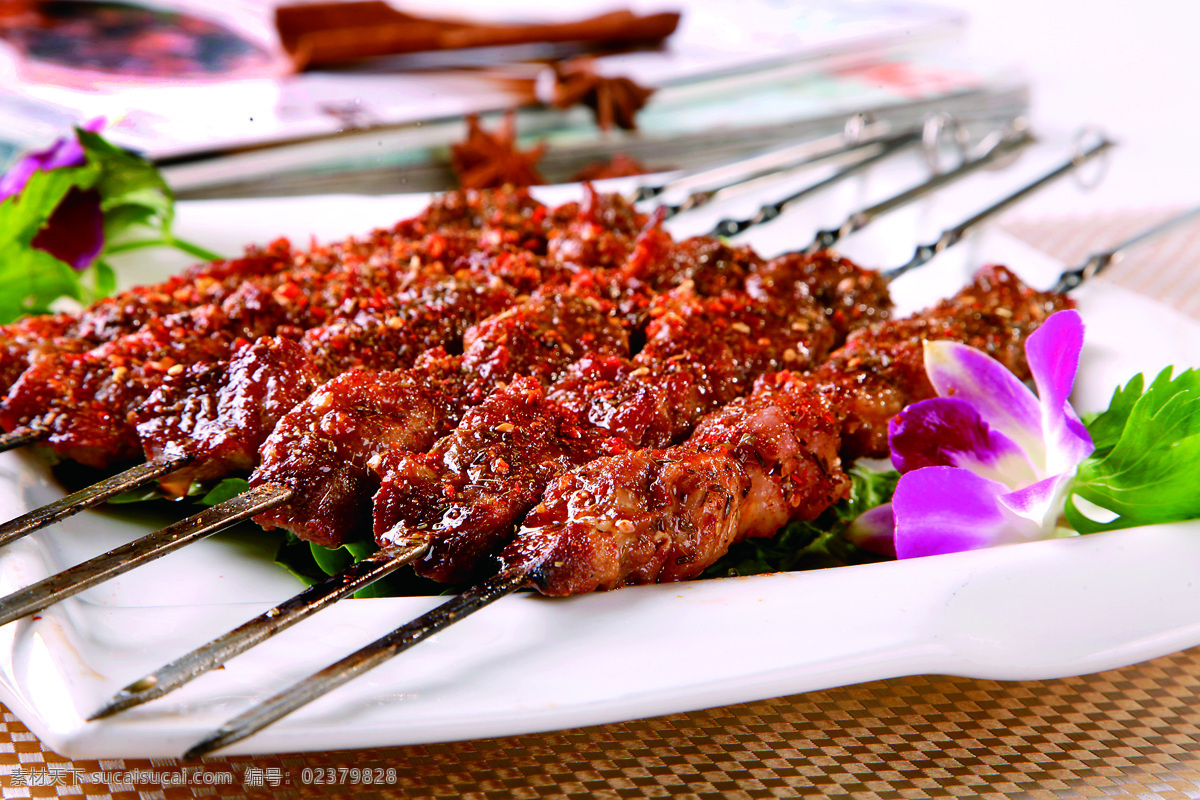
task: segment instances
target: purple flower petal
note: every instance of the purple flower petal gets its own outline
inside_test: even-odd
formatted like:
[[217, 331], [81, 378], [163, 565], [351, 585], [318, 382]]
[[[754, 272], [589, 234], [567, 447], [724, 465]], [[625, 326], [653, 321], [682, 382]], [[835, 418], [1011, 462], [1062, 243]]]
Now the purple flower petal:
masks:
[[1048, 462], [1045, 467], [1047, 475], [1072, 469], [1095, 449], [1091, 438], [1069, 404], [1069, 396], [1075, 380], [1084, 336], [1084, 327], [1081, 316], [1074, 309], [1054, 313], [1030, 336], [1026, 346], [1026, 355], [1038, 390], [1043, 416], [1043, 436], [1046, 442]]
[[929, 467], [902, 475], [891, 503], [895, 522], [895, 550], [898, 558], [908, 558], [971, 550], [1036, 538], [1041, 526], [1032, 524], [1006, 511], [999, 499], [1008, 493], [1008, 486], [977, 475], [968, 470], [949, 467]]
[[21, 192], [32, 176], [40, 167], [38, 161], [31, 155], [23, 158], [12, 165], [0, 178], [0, 203]]
[[861, 515], [848, 526], [845, 532], [847, 539], [857, 546], [865, 550], [894, 558], [896, 554], [894, 539], [895, 524], [891, 503], [885, 503], [868, 510]]
[[[80, 166], [86, 162], [86, 154], [76, 135], [58, 139], [46, 149], [28, 154], [18, 161], [0, 177], [0, 202], [20, 192], [38, 169], [48, 171], [60, 168]], [[83, 125], [83, 129], [94, 133], [103, 128], [105, 121], [103, 117], [98, 117]]]
[[998, 498], [999, 503], [1013, 517], [1028, 521], [1027, 529], [1032, 530], [1035, 525], [1038, 531], [1032, 538], [1049, 538], [1056, 528], [1063, 504], [1063, 499], [1067, 486], [1075, 474], [1071, 471], [1052, 476], [1004, 495]]
[[936, 398], [913, 404], [889, 422], [889, 444], [893, 463], [902, 474], [928, 466], [947, 466], [964, 468], [1012, 487], [1024, 485], [1037, 480], [1038, 475], [1023, 450], [1007, 437], [989, 427], [971, 404], [959, 398]]
[[103, 218], [100, 193], [95, 190], [82, 190], [72, 187], [31, 242], [33, 247], [46, 252], [80, 271], [89, 267], [99, 255], [104, 245]]
[[924, 357], [927, 374], [939, 396], [961, 399], [973, 406], [988, 426], [1010, 439], [1025, 452], [1033, 464], [1040, 465], [1045, 463], [1045, 446], [1042, 430], [1042, 413], [1038, 398], [1016, 376], [1000, 363], [983, 352], [964, 344], [948, 341], [925, 342]]

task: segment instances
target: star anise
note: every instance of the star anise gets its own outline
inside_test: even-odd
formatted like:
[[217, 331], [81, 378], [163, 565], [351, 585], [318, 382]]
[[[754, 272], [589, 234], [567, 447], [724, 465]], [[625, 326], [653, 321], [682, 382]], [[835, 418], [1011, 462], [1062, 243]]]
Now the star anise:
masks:
[[614, 124], [626, 130], [636, 130], [636, 114], [646, 103], [654, 90], [646, 88], [625, 77], [608, 78], [597, 74], [593, 59], [585, 56], [555, 65], [556, 82], [554, 87], [552, 104], [559, 109], [567, 109], [580, 102], [594, 110], [598, 126], [604, 130], [610, 130]]
[[622, 177], [628, 177], [646, 174], [649, 170], [639, 161], [623, 153], [617, 152], [610, 160], [594, 162], [585, 166], [571, 177], [571, 181], [576, 182], [592, 181]]
[[462, 188], [471, 189], [493, 188], [508, 185], [519, 187], [544, 184], [545, 180], [536, 169], [536, 164], [546, 152], [544, 143], [525, 151], [517, 150], [515, 139], [515, 112], [509, 111], [498, 128], [493, 133], [483, 129], [477, 115], [467, 116], [468, 133], [465, 141], [451, 146], [451, 165]]

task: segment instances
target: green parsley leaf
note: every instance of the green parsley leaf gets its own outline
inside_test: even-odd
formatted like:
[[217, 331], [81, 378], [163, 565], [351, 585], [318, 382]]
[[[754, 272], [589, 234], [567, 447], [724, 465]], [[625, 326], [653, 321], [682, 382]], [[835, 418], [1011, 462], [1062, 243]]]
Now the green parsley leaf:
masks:
[[[1081, 533], [1200, 518], [1200, 492], [1196, 491], [1194, 469], [1200, 461], [1200, 370], [1187, 370], [1172, 379], [1172, 368], [1167, 368], [1143, 392], [1144, 378], [1140, 375], [1115, 393], [1109, 410], [1093, 419], [1089, 428], [1098, 450], [1081, 464], [1066, 502], [1067, 519]], [[1081, 512], [1075, 495], [1118, 515], [1112, 522], [1098, 522]]]

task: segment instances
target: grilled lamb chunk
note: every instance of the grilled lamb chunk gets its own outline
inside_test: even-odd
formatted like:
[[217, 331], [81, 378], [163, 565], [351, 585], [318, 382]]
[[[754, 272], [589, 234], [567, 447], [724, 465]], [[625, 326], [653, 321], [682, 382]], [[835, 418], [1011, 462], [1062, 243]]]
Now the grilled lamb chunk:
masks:
[[1025, 286], [1004, 267], [992, 266], [983, 268], [969, 285], [925, 312], [906, 319], [886, 321], [858, 331], [831, 358], [807, 376], [807, 380], [843, 413], [843, 459], [887, 456], [887, 424], [890, 419], [908, 405], [935, 395], [924, 369], [923, 342], [938, 340], [960, 341], [989, 353], [1024, 380], [1030, 378], [1023, 347], [1027, 338], [1051, 313], [1074, 305], [1070, 299], [1062, 295], [1038, 292]]
[[300, 532], [306, 540], [329, 547], [338, 547], [369, 523], [369, 506], [360, 501], [374, 490], [374, 477], [367, 465], [373, 457], [393, 447], [423, 452], [455, 425], [459, 416], [458, 405], [430, 371], [404, 370], [384, 373], [352, 370], [327, 383], [282, 418], [261, 449], [262, 462], [252, 477], [252, 484], [273, 483], [290, 487], [295, 494], [290, 501], [255, 518], [267, 530], [277, 527]]
[[666, 450], [645, 449], [597, 460], [560, 476], [530, 515], [502, 555], [505, 565], [527, 570], [539, 591], [551, 595], [569, 595], [633, 584], [692, 578], [723, 554], [737, 536], [740, 503], [750, 490], [747, 474], [725, 448], [695, 448], [686, 445]]
[[[365, 410], [374, 399], [367, 372], [359, 380], [361, 399], [351, 412], [341, 413], [336, 394], [331, 396], [332, 410], [314, 417], [312, 397], [305, 405], [284, 417], [262, 450], [262, 463], [250, 479], [252, 485], [275, 481], [291, 487], [296, 494], [290, 502], [255, 518], [266, 527], [282, 527], [305, 539], [332, 547], [362, 535], [378, 480], [368, 466], [376, 455], [390, 449], [423, 454], [441, 436], [449, 433], [464, 411], [484, 401], [494, 390], [519, 377], [550, 382], [578, 356], [592, 352], [607, 355], [628, 355], [628, 339], [621, 325], [606, 314], [607, 306], [593, 298], [547, 291], [536, 294], [524, 302], [469, 329], [464, 337], [464, 355], [452, 357], [429, 350], [403, 378], [426, 391], [433, 380], [438, 394], [436, 417], [419, 404], [413, 421], [405, 423], [403, 404], [393, 406], [381, 396], [386, 411], [385, 437], [377, 441], [376, 421]], [[333, 413], [336, 423], [328, 432], [318, 420]], [[394, 373], [378, 373], [390, 388]], [[335, 472], [337, 480], [321, 481], [321, 474]], [[329, 466], [335, 457], [345, 462], [334, 471]], [[391, 436], [402, 428], [408, 438]]]
[[623, 449], [622, 442], [580, 422], [574, 414], [546, 399], [544, 387], [529, 378], [517, 378], [467, 413], [456, 429], [425, 454], [395, 450], [384, 454], [372, 465], [383, 477], [374, 510], [375, 537], [381, 545], [398, 544], [429, 535], [436, 537], [431, 551], [413, 565], [419, 574], [443, 581], [459, 581], [474, 576], [485, 558], [508, 538], [513, 527], [536, 502], [545, 484], [554, 476], [595, 458], [597, 454]]

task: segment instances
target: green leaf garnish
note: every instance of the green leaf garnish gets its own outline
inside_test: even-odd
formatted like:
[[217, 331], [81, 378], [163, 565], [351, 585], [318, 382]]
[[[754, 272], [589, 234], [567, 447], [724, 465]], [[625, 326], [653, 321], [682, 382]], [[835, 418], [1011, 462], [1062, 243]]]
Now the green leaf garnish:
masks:
[[[176, 238], [172, 230], [174, 219], [174, 195], [154, 165], [138, 156], [113, 145], [97, 134], [78, 128], [73, 133], [82, 149], [81, 166], [65, 166], [49, 169], [38, 167], [18, 192], [0, 203], [0, 324], [6, 324], [26, 314], [48, 313], [58, 298], [70, 298], [86, 304], [113, 293], [118, 281], [106, 257], [123, 251], [158, 246], [171, 247], [210, 261], [220, 256]], [[58, 237], [83, 228], [60, 230], [50, 219], [71, 190], [98, 192], [103, 224], [103, 246], [93, 264], [80, 263], [78, 271], [46, 251], [33, 246], [33, 239], [46, 228], [50, 237]]]
[[[1098, 449], [1081, 464], [1066, 502], [1066, 516], [1078, 532], [1086, 533], [1196, 518], [1200, 516], [1200, 492], [1196, 489], [1195, 467], [1200, 461], [1200, 371], [1191, 368], [1172, 379], [1172, 368], [1167, 368], [1143, 392], [1144, 378], [1140, 375], [1115, 392], [1109, 410], [1095, 417], [1088, 426]], [[1115, 520], [1100, 523], [1083, 513], [1075, 499], [1075, 495], [1118, 515]]]
[[197, 502], [206, 506], [217, 505], [243, 493], [249, 489], [248, 481], [244, 478], [227, 478], [221, 481], [203, 495]]

